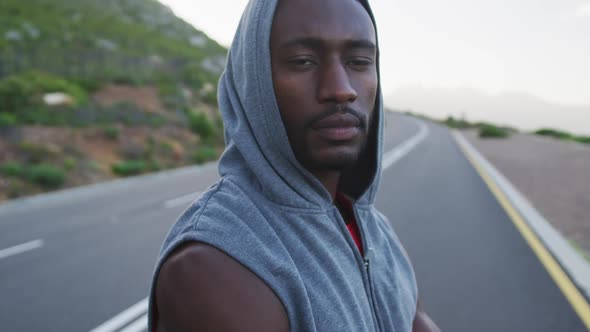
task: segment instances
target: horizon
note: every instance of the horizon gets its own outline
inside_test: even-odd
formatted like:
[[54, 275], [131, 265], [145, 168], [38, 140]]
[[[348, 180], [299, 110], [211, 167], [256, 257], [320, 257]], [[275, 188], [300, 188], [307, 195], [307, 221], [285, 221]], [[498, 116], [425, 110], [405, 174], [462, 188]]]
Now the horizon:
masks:
[[[386, 98], [410, 86], [421, 86], [423, 90], [434, 89], [460, 90], [471, 89], [487, 95], [522, 94], [531, 95], [548, 103], [568, 107], [589, 107], [588, 116], [581, 121], [590, 121], [590, 60], [590, 44], [586, 41], [590, 32], [590, 0], [524, 0], [518, 3], [502, 0], [491, 3], [483, 1], [453, 0], [443, 3], [433, 0], [416, 3], [408, 0], [376, 0], [371, 3], [376, 19], [380, 45], [381, 59], [382, 90], [388, 104], [396, 104]], [[218, 0], [212, 3], [195, 0], [159, 0], [179, 17], [191, 24], [224, 46], [229, 47], [247, 0]]]

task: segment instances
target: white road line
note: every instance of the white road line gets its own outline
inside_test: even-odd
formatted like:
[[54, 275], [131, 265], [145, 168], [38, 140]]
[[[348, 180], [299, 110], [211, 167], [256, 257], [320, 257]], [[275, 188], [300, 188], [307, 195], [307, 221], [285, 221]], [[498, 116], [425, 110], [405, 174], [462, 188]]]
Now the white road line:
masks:
[[145, 314], [148, 310], [149, 298], [145, 298], [134, 305], [130, 307], [116, 316], [90, 331], [91, 332], [113, 332], [129, 323], [141, 314]]
[[428, 136], [429, 132], [428, 126], [421, 122], [417, 122], [420, 128], [418, 133], [397, 146], [393, 149], [384, 154], [382, 160], [382, 170], [385, 170], [390, 167], [395, 163], [406, 155]]
[[202, 193], [198, 192], [194, 192], [189, 194], [172, 199], [168, 200], [169, 201], [164, 202], [164, 207], [167, 208], [172, 208], [187, 204], [195, 200]]
[[118, 332], [142, 332], [147, 330], [148, 320], [148, 318], [147, 313], [139, 318], [134, 322], [123, 329]]
[[[113, 332], [127, 324], [130, 324], [124, 328], [118, 332], [140, 332], [147, 330], [147, 314], [140, 317], [131, 324], [128, 323], [136, 317], [147, 312], [148, 306], [148, 298], [146, 298], [100, 326], [89, 332]], [[407, 154], [428, 136], [429, 131], [427, 125], [420, 122], [419, 125], [420, 128], [418, 133], [395, 148], [384, 154], [382, 164], [383, 171], [388, 168]], [[191, 202], [197, 198], [200, 192], [196, 192], [179, 197], [164, 202], [165, 208], [171, 208], [186, 204]]]
[[36, 240], [32, 241], [11, 247], [4, 249], [0, 250], [0, 259], [6, 258], [15, 255], [23, 253], [29, 251], [41, 248], [44, 244], [44, 242], [41, 238]]

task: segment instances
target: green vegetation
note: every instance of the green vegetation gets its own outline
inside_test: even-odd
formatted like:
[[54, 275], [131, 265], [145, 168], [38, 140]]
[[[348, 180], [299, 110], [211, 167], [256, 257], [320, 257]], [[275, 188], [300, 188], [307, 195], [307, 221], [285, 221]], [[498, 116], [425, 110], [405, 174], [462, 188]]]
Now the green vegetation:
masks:
[[478, 133], [479, 137], [484, 138], [504, 138], [509, 137], [512, 132], [516, 132], [516, 130], [511, 128], [503, 127], [498, 126], [493, 124], [484, 122], [472, 123], [467, 121], [463, 119], [456, 119], [450, 115], [449, 117], [441, 122], [451, 128], [460, 129], [478, 129]]
[[187, 112], [189, 120], [189, 125], [191, 130], [195, 133], [199, 135], [203, 140], [207, 140], [213, 136], [215, 132], [215, 125], [204, 112], [199, 112], [191, 110]]
[[193, 161], [197, 164], [202, 164], [206, 162], [216, 160], [218, 156], [217, 152], [213, 147], [207, 146], [201, 146], [193, 155]]
[[19, 143], [18, 147], [24, 159], [31, 163], [40, 163], [46, 160], [56, 157], [56, 151], [52, 150], [49, 146], [28, 141], [24, 141]]
[[19, 177], [23, 175], [24, 173], [24, 169], [23, 165], [15, 161], [8, 161], [0, 165], [0, 173], [8, 177]]
[[72, 97], [74, 105], [82, 103], [87, 99], [86, 92], [79, 86], [66, 80], [50, 74], [38, 71], [27, 71], [22, 73], [8, 76], [0, 80], [0, 109], [13, 113], [17, 113], [24, 108], [41, 105], [42, 101], [41, 98], [44, 93], [62, 92]]
[[448, 116], [442, 123], [446, 125], [451, 128], [459, 129], [463, 129], [474, 128], [478, 126], [469, 122], [463, 119], [456, 119], [452, 116]]
[[53, 165], [43, 163], [28, 165], [24, 165], [15, 161], [8, 161], [0, 165], [0, 173], [8, 177], [17, 178], [28, 181], [28, 182], [39, 185], [45, 188], [57, 188], [63, 185], [66, 179], [65, 171]]
[[118, 128], [113, 126], [107, 126], [103, 128], [103, 132], [106, 137], [112, 140], [117, 140], [120, 134], [120, 132]]
[[571, 140], [574, 136], [566, 132], [554, 129], [544, 128], [538, 130], [534, 132], [534, 134], [542, 136], [546, 136], [567, 140]]
[[579, 136], [560, 130], [548, 128], [544, 128], [538, 130], [534, 132], [534, 134], [542, 136], [552, 137], [557, 139], [575, 141], [584, 144], [590, 144], [590, 136]]
[[75, 159], [71, 157], [66, 157], [63, 162], [64, 169], [67, 171], [70, 171], [76, 167], [77, 163], [76, 159]]
[[508, 137], [510, 133], [507, 129], [490, 124], [486, 123], [481, 123], [477, 126], [479, 126], [479, 137], [484, 138], [504, 138]]
[[141, 160], [129, 160], [127, 161], [123, 161], [112, 165], [112, 171], [116, 174], [122, 176], [128, 176], [140, 174], [144, 172], [149, 168], [146, 162]]
[[[15, 160], [0, 163], [0, 174], [8, 180], [0, 188], [0, 200], [76, 184], [110, 178], [114, 175], [127, 176], [185, 165], [194, 162], [200, 163], [215, 159], [223, 141], [223, 127], [219, 114], [215, 112], [217, 99], [215, 86], [224, 67], [227, 50], [187, 23], [175, 16], [171, 10], [155, 0], [1, 0], [0, 5], [0, 132], [4, 153]], [[50, 105], [44, 97], [50, 93], [66, 95], [58, 105]], [[124, 161], [110, 165], [107, 161], [115, 154]], [[153, 97], [153, 87], [158, 88], [159, 100]], [[112, 102], [129, 98], [129, 102]], [[167, 112], [161, 112], [161, 103]], [[142, 88], [129, 90], [129, 86]]]
[[0, 128], [6, 127], [13, 126], [17, 123], [17, 119], [16, 118], [13, 114], [2, 112], [0, 112]]
[[47, 164], [37, 164], [29, 167], [26, 172], [26, 176], [30, 182], [49, 188], [56, 188], [62, 186], [66, 179], [65, 172], [61, 169], [55, 166]]
[[46, 70], [77, 84], [87, 91], [91, 91], [108, 82], [138, 85], [157, 82], [163, 74], [198, 89], [206, 82], [214, 84], [220, 73], [218, 56], [223, 58], [227, 52], [224, 48], [187, 23], [175, 17], [172, 11], [155, 0], [74, 0], [2, 0], [0, 4], [0, 37], [0, 51], [3, 61], [0, 67], [0, 78], [32, 69]]

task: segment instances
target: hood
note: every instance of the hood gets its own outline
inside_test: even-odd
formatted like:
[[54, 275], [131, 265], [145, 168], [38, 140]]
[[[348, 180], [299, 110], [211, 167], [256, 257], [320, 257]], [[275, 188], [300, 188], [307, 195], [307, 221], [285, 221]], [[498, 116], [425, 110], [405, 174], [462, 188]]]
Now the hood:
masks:
[[[247, 181], [248, 185], [254, 186], [270, 200], [280, 205], [308, 209], [327, 209], [332, 206], [332, 198], [321, 182], [298, 162], [290, 146], [286, 130], [283, 124], [273, 89], [270, 50], [270, 36], [274, 13], [278, 0], [251, 0], [246, 7], [229, 51], [226, 68], [220, 79], [218, 89], [218, 100], [224, 123], [226, 148], [219, 162], [219, 171], [221, 176], [232, 178], [240, 182]], [[379, 84], [372, 124], [364, 153], [355, 167], [344, 173], [341, 179], [341, 191], [356, 200], [357, 204], [373, 204], [380, 178], [382, 147], [383, 113], [381, 89]], [[368, 12], [375, 27], [375, 21], [367, 0], [359, 1]], [[379, 54], [377, 54], [377, 72], [379, 76]]]

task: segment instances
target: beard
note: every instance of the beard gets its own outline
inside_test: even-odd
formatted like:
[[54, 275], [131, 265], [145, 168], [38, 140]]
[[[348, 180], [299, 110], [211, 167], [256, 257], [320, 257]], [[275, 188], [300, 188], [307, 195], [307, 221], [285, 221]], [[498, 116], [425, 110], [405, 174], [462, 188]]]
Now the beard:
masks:
[[367, 135], [364, 130], [360, 140], [351, 146], [341, 145], [336, 144], [333, 146], [324, 148], [328, 151], [320, 151], [320, 153], [316, 153], [309, 148], [305, 152], [301, 154], [302, 158], [298, 161], [308, 169], [311, 169], [319, 171], [336, 171], [341, 172], [352, 168], [357, 165], [366, 148], [367, 140]]

